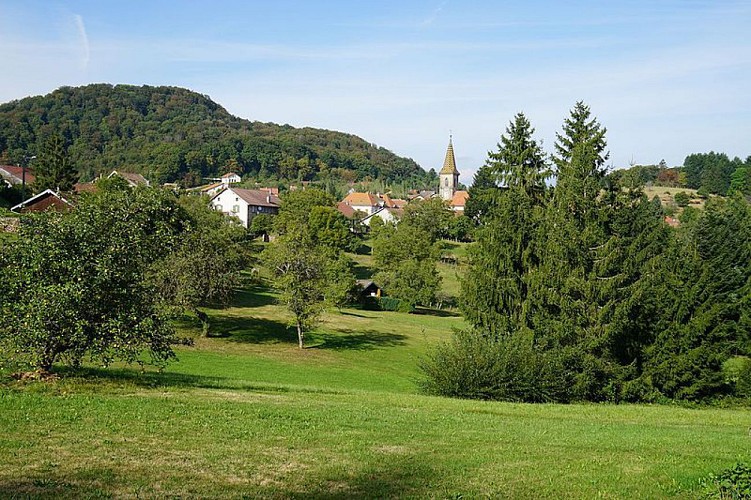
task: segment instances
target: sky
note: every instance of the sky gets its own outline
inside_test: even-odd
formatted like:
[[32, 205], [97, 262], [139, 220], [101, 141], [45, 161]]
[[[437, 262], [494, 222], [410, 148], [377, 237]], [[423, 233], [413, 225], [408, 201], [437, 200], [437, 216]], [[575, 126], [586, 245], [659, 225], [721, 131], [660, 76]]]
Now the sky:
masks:
[[545, 150], [552, 153], [556, 135], [574, 103], [583, 99], [606, 130], [611, 163], [616, 169], [634, 163], [680, 165], [688, 154], [713, 150], [745, 158], [751, 150], [751, 1], [655, 0], [587, 1], [330, 0], [201, 1], [181, 0], [78, 1], [0, 0], [0, 102], [49, 93], [58, 87], [100, 83], [181, 86], [209, 96], [234, 115], [252, 120], [349, 132], [418, 162], [424, 169], [440, 169], [451, 133], [462, 182], [469, 183], [516, 113], [525, 112]]

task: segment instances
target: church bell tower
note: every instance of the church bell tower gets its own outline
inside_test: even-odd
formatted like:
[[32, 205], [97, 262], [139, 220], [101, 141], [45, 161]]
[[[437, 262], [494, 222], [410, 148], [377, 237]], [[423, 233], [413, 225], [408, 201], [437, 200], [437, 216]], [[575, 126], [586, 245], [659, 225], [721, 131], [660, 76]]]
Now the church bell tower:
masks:
[[452, 137], [450, 136], [449, 142], [443, 166], [439, 173], [440, 184], [439, 191], [440, 197], [444, 200], [451, 200], [457, 188], [458, 184], [459, 172], [456, 167], [456, 163], [452, 143]]

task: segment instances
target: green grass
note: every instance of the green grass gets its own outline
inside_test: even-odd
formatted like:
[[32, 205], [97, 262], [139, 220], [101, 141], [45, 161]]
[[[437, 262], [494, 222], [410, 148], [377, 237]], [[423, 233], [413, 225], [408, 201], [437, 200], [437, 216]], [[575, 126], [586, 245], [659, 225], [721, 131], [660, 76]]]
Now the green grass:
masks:
[[[124, 368], [62, 371], [62, 379], [52, 382], [0, 383], [0, 498], [25, 497], [68, 498], [93, 497], [323, 497], [328, 498], [383, 497], [646, 498], [695, 495], [700, 479], [750, 457], [749, 410], [625, 405], [531, 405], [453, 400], [417, 394], [418, 360], [432, 344], [449, 338], [452, 328], [463, 326], [462, 318], [444, 313], [408, 314], [351, 309], [327, 314], [322, 325], [307, 337], [308, 348], [299, 351], [287, 317], [267, 288], [259, 287], [240, 293], [233, 307], [211, 311], [214, 338], [197, 337], [195, 346], [179, 348], [179, 360], [162, 373]], [[187, 320], [179, 326], [186, 334], [197, 335], [199, 325]]]

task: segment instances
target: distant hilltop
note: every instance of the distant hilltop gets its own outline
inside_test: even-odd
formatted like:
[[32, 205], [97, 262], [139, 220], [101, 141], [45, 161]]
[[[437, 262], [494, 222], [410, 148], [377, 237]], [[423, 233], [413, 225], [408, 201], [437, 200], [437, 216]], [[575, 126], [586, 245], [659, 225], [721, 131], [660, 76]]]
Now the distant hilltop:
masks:
[[179, 87], [94, 84], [80, 87], [63, 87], [47, 95], [26, 98], [0, 105], [0, 164], [18, 164], [26, 157], [38, 154], [49, 135], [58, 134], [66, 142], [72, 162], [84, 180], [114, 169], [123, 169], [141, 173], [155, 183], [180, 182], [188, 186], [201, 184], [203, 178], [216, 176], [228, 170], [261, 179], [298, 180], [330, 179], [350, 182], [378, 179], [388, 183], [399, 182], [425, 184], [436, 175], [429, 174], [411, 159], [402, 157], [351, 134], [307, 127], [303, 128], [251, 121], [233, 116], [207, 96]]

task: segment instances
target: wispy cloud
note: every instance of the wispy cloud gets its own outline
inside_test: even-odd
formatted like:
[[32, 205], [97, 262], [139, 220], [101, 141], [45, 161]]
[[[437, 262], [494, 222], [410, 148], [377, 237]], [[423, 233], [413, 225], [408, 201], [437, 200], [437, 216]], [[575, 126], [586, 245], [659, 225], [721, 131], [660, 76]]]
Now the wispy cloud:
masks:
[[82, 69], [87, 69], [90, 59], [90, 48], [89, 41], [82, 16], [75, 13], [74, 20], [82, 52], [80, 61]]
[[431, 14], [420, 23], [420, 27], [427, 27], [433, 24], [436, 20], [448, 2], [448, 0], [444, 0], [438, 7], [431, 12]]

